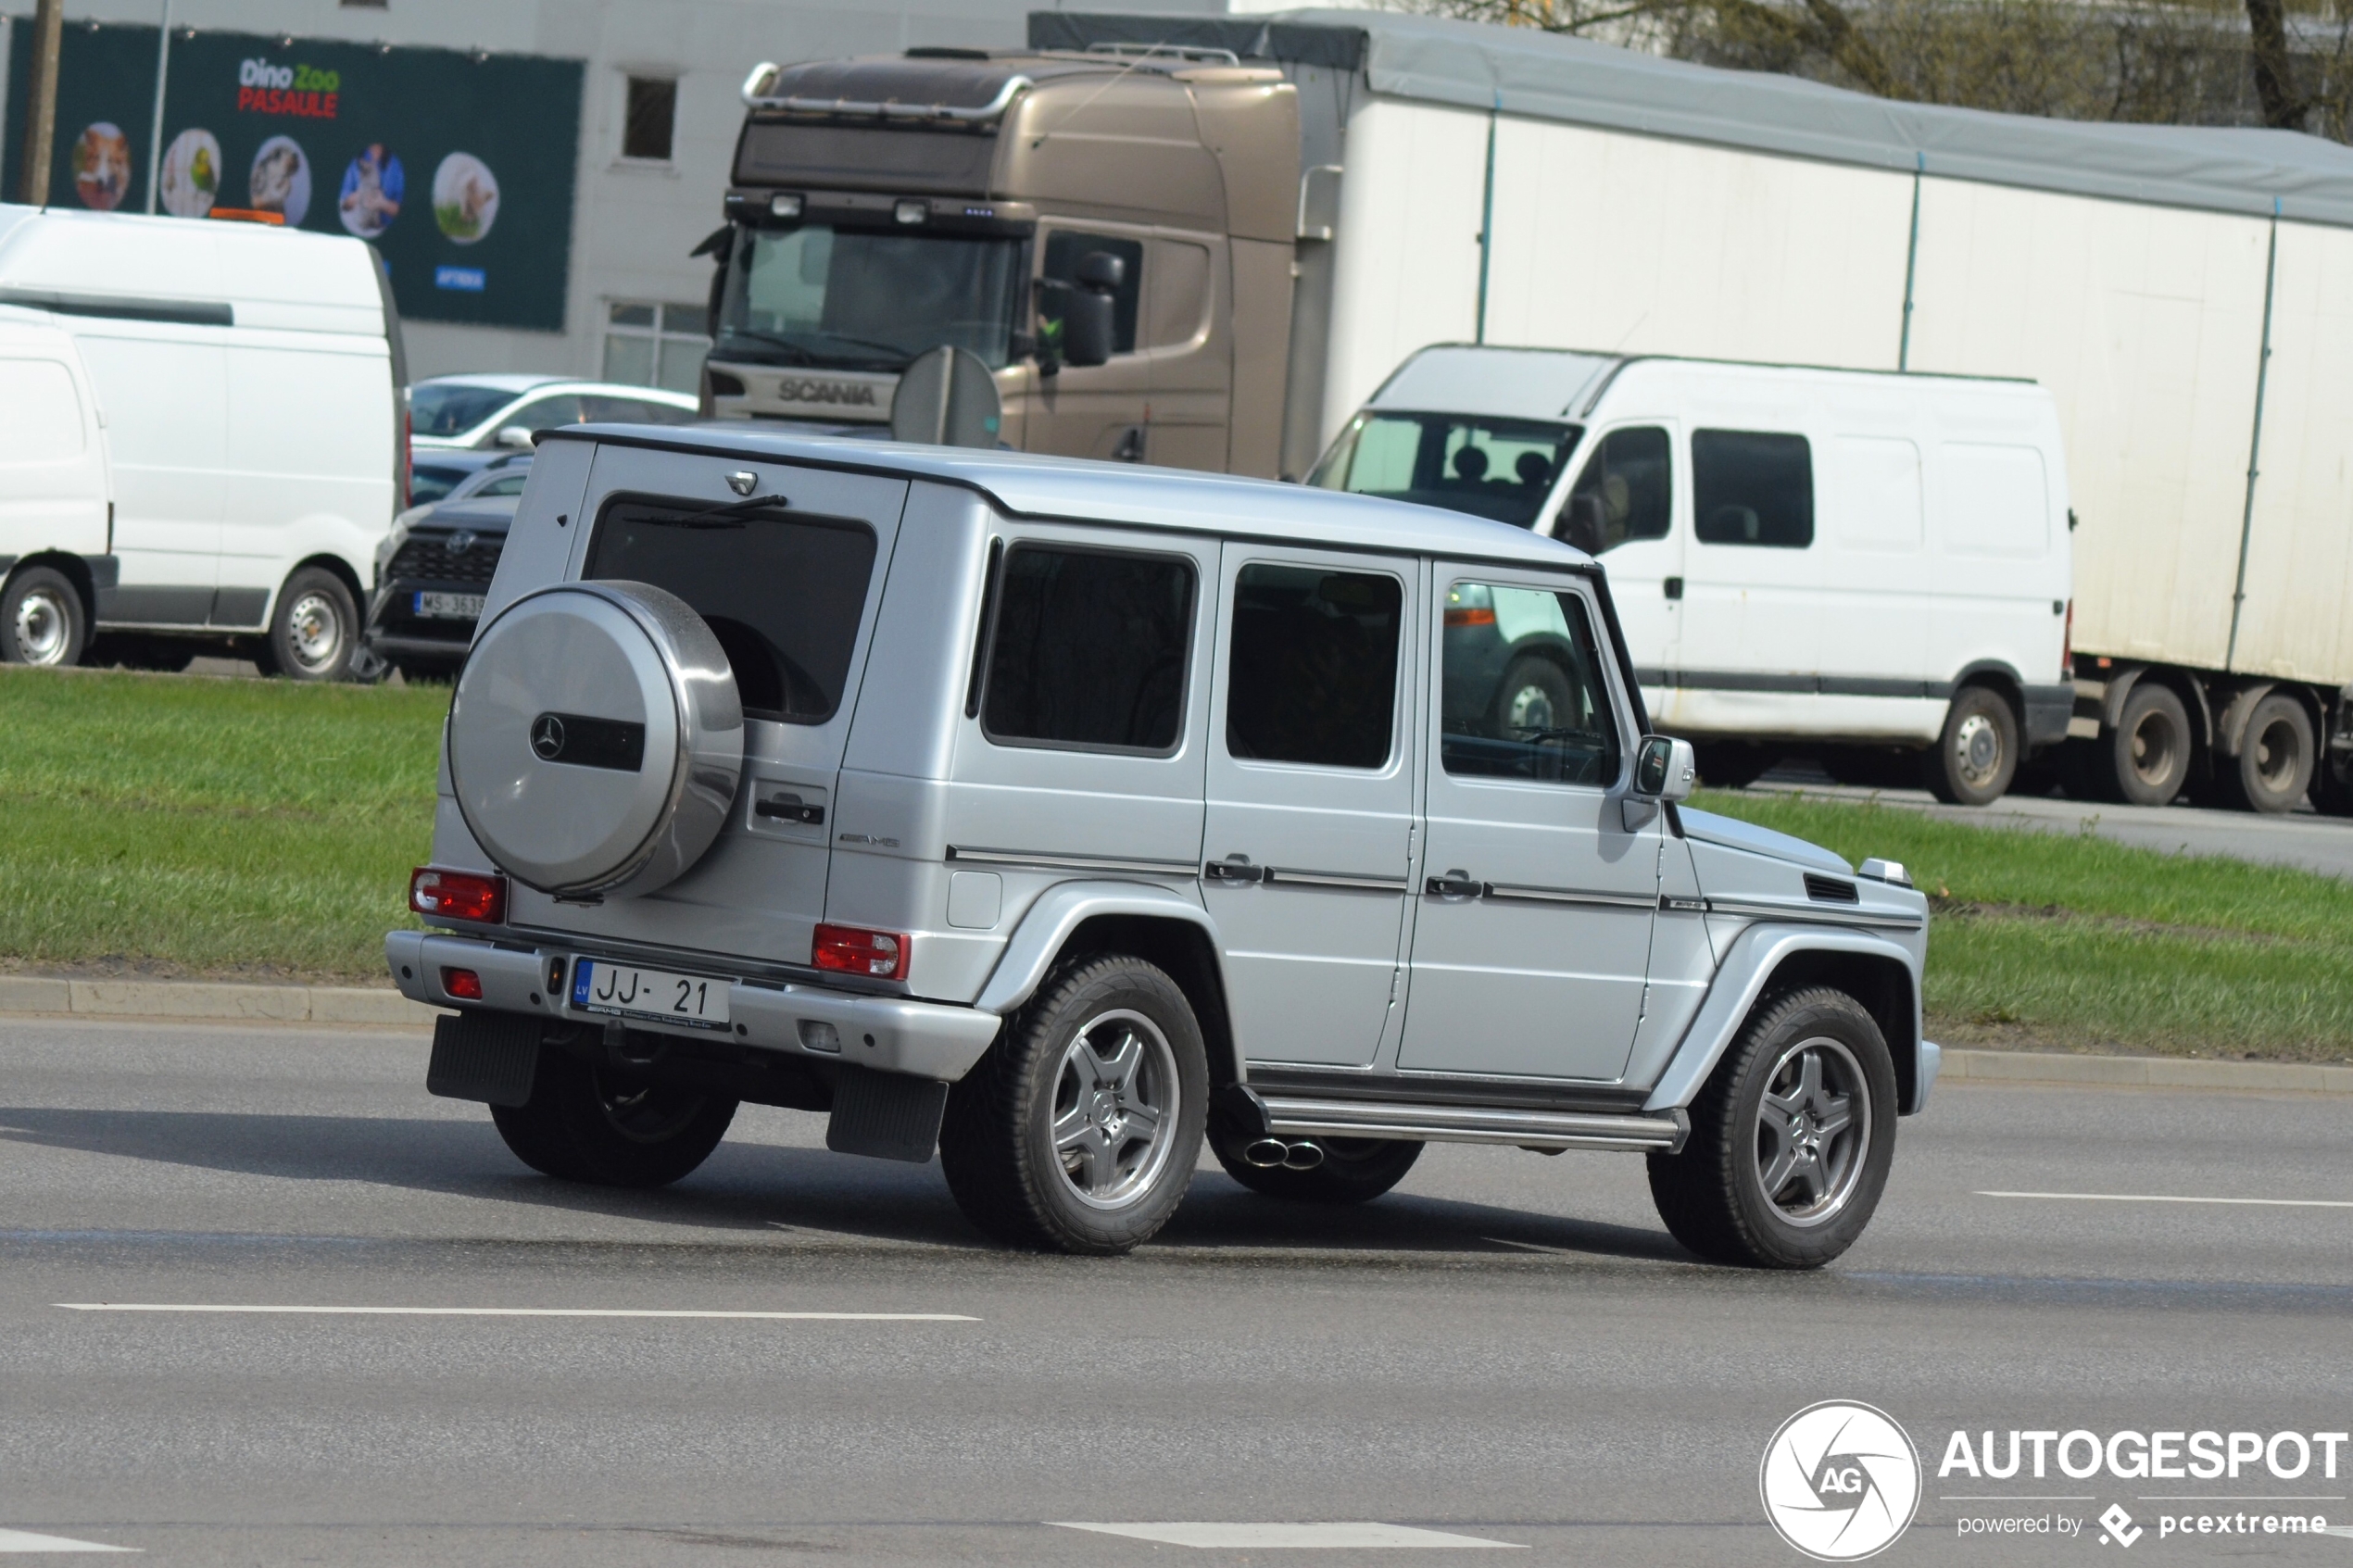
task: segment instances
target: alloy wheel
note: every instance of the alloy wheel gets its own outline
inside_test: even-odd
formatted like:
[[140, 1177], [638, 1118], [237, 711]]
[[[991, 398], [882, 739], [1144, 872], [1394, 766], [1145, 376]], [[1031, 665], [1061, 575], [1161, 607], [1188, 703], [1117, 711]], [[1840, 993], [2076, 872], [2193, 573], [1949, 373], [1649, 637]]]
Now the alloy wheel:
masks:
[[1763, 1194], [1788, 1223], [1803, 1227], [1819, 1226], [1844, 1209], [1860, 1179], [1872, 1134], [1869, 1084], [1856, 1057], [1843, 1043], [1820, 1035], [1794, 1043], [1782, 1052], [1768, 1076], [1756, 1115], [1755, 1157]]
[[1177, 1136], [1179, 1087], [1175, 1053], [1159, 1027], [1139, 1011], [1119, 1009], [1098, 1015], [1076, 1031], [1056, 1069], [1051, 1133], [1058, 1166], [1070, 1191], [1082, 1202], [1098, 1209], [1117, 1210], [1151, 1188], [1165, 1165]]

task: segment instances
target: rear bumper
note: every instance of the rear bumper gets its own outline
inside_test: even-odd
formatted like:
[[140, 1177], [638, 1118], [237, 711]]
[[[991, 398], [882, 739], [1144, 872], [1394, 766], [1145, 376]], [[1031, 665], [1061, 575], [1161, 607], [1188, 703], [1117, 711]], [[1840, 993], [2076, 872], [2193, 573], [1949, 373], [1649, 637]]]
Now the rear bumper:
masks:
[[[993, 1042], [1001, 1020], [975, 1009], [896, 997], [858, 995], [814, 985], [735, 981], [728, 985], [729, 1035], [632, 1018], [630, 1027], [695, 1038], [728, 1038], [739, 1045], [949, 1083], [961, 1079]], [[573, 956], [599, 957], [593, 944], [575, 947], [521, 947], [436, 933], [396, 931], [387, 935], [385, 951], [392, 977], [404, 997], [439, 1008], [476, 1008], [602, 1026], [605, 1017], [573, 1010], [547, 986], [552, 977], [560, 984]], [[467, 969], [481, 977], [482, 1000], [459, 1002], [442, 985], [444, 969]]]

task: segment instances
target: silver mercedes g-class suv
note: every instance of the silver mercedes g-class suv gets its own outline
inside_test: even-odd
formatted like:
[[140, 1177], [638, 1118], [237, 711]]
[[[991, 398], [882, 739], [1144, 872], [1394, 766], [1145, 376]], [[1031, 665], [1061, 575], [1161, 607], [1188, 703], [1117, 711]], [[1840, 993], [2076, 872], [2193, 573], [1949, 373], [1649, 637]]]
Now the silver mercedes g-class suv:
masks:
[[1388, 1191], [1430, 1141], [1642, 1152], [1667, 1228], [1705, 1257], [1780, 1268], [1821, 1265], [1856, 1240], [1883, 1190], [1899, 1116], [1922, 1109], [1940, 1060], [1919, 1028], [1927, 904], [1894, 864], [1846, 862], [1804, 842], [1677, 805], [1693, 781], [1690, 747], [1647, 729], [1601, 569], [1568, 546], [1496, 523], [1360, 496], [1199, 473], [733, 430], [581, 426], [542, 443], [447, 717], [432, 864], [414, 872], [409, 901], [427, 927], [387, 936], [389, 967], [405, 995], [440, 1008], [427, 1087], [484, 1103], [514, 1154], [553, 1177], [630, 1186], [674, 1182], [710, 1155], [742, 1100], [827, 1113], [833, 1150], [942, 1165], [955, 1199], [980, 1228], [1012, 1244], [1115, 1254], [1152, 1236], [1187, 1192], [1203, 1141], [1236, 1181], [1275, 1198], [1342, 1204]]

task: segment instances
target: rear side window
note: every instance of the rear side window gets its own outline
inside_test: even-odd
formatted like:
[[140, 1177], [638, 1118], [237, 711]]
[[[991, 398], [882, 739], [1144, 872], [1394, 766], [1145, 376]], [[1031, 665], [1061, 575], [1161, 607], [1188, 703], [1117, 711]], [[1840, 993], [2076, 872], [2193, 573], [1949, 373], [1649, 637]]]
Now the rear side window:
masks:
[[1227, 685], [1226, 738], [1229, 755], [1237, 759], [1378, 770], [1391, 754], [1403, 584], [1391, 576], [1254, 563], [1242, 569], [1237, 579]]
[[1194, 565], [1187, 558], [1018, 545], [1007, 552], [1000, 574], [982, 709], [984, 731], [993, 740], [1072, 748], [1166, 753], [1176, 749], [1181, 731], [1196, 587]]
[[1808, 441], [1801, 435], [1699, 429], [1691, 437], [1696, 539], [1703, 543], [1803, 548], [1810, 545], [1814, 533], [1813, 479]]
[[749, 717], [804, 724], [824, 723], [839, 708], [862, 621], [877, 544], [863, 523], [780, 511], [707, 516], [708, 508], [623, 497], [609, 503], [598, 521], [584, 574], [586, 579], [646, 582], [679, 596], [709, 623], [733, 667], [743, 708]]

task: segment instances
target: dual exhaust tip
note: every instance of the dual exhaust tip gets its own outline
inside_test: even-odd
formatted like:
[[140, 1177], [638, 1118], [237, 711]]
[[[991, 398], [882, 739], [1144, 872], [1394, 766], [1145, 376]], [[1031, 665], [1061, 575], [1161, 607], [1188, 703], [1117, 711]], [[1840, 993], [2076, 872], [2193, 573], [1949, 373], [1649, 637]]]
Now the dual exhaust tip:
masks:
[[1290, 1141], [1270, 1136], [1251, 1141], [1242, 1151], [1242, 1159], [1251, 1166], [1262, 1169], [1285, 1168], [1296, 1171], [1313, 1170], [1324, 1162], [1324, 1151], [1318, 1144], [1309, 1140]]

